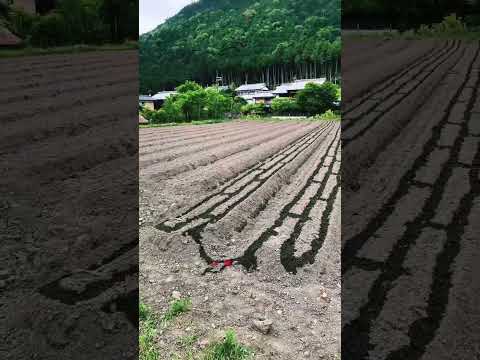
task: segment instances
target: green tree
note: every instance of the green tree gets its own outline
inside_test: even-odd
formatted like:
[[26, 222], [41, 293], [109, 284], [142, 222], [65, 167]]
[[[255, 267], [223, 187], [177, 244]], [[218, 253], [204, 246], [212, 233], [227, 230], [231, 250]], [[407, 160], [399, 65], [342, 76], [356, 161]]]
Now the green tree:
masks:
[[334, 104], [337, 99], [337, 88], [333, 83], [325, 82], [324, 84], [320, 85], [312, 83], [307, 84], [304, 89], [298, 92], [296, 99], [301, 111], [302, 111], [310, 115], [322, 114], [329, 110], [334, 108]]
[[275, 98], [272, 102], [271, 107], [274, 114], [279, 115], [294, 115], [299, 113], [300, 109], [295, 99], [287, 98]]
[[177, 87], [176, 90], [179, 93], [185, 93], [193, 91], [198, 91], [202, 89], [202, 88], [200, 85], [193, 81], [186, 81], [185, 83]]
[[34, 46], [45, 47], [57, 46], [67, 44], [68, 40], [65, 35], [66, 33], [67, 25], [64, 18], [62, 14], [54, 12], [54, 13], [49, 14], [41, 17], [32, 27], [31, 41]]
[[264, 116], [266, 113], [266, 108], [264, 104], [258, 103], [254, 103], [252, 104], [248, 104], [241, 107], [241, 110], [242, 114], [247, 115], [253, 115]]

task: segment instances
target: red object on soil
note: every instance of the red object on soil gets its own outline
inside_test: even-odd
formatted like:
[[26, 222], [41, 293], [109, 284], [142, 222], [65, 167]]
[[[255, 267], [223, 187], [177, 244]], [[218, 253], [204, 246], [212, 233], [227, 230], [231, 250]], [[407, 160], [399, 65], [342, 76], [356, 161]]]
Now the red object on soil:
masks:
[[232, 259], [228, 259], [223, 261], [225, 267], [228, 267], [233, 265], [233, 261]]

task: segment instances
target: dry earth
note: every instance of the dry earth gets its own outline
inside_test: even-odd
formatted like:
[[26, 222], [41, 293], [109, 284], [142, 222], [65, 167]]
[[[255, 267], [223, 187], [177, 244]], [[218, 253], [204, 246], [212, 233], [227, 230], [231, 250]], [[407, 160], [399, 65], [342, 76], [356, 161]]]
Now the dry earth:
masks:
[[138, 64], [136, 51], [17, 58], [0, 61], [0, 101], [2, 109], [0, 116], [0, 244], [0, 359], [137, 359], [138, 253], [137, 180], [138, 176], [137, 103], [130, 101], [138, 96]]
[[[180, 338], [194, 334], [200, 338], [193, 346], [200, 348], [223, 335], [226, 329], [233, 328], [242, 342], [256, 349], [259, 359], [338, 359], [340, 347], [340, 122], [277, 121], [273, 122], [240, 122], [203, 126], [185, 126], [170, 128], [140, 129], [140, 298], [159, 314], [164, 314], [173, 295], [192, 298], [192, 311], [179, 317], [158, 335], [157, 344], [164, 359], [171, 359], [174, 353], [181, 354]], [[265, 335], [252, 325], [258, 318], [273, 321], [271, 331]]]
[[376, 359], [400, 360], [407, 359], [480, 359], [480, 301], [478, 297], [480, 265], [478, 259], [480, 255], [479, 231], [480, 199], [479, 169], [480, 165], [480, 59], [478, 42], [466, 43], [447, 41], [360, 41], [344, 42], [344, 57], [359, 52], [364, 54], [346, 63], [343, 72], [344, 100], [342, 131], [342, 158], [343, 198], [347, 199], [342, 206], [342, 357], [349, 360]]

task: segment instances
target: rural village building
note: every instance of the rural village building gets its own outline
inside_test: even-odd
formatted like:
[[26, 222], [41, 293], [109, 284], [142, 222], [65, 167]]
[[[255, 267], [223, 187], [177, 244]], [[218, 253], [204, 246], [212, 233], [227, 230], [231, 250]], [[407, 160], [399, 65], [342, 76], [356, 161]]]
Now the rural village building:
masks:
[[155, 109], [153, 97], [146, 95], [140, 95], [139, 98], [139, 105], [148, 109], [153, 110]]
[[[308, 83], [314, 83], [320, 85], [326, 82], [326, 78], [318, 78], [316, 79], [304, 79], [296, 80], [291, 83], [284, 83], [279, 86], [273, 91], [269, 90], [265, 83], [249, 84], [245, 84], [235, 89], [236, 95], [247, 101], [248, 104], [261, 104], [270, 105], [275, 97], [292, 97], [296, 95], [298, 91], [303, 90]], [[139, 104], [142, 106], [152, 110], [157, 110], [161, 108], [168, 97], [177, 93], [174, 91], [162, 91], [152, 96], [146, 95], [140, 95], [139, 100]], [[228, 90], [229, 86], [219, 86], [219, 90]]]
[[11, 6], [22, 10], [26, 12], [31, 14], [35, 14], [37, 12], [36, 1], [34, 0], [0, 0], [2, 2]]
[[159, 92], [156, 94], [152, 96], [148, 95], [140, 95], [139, 98], [139, 105], [143, 107], [145, 107], [151, 110], [156, 110], [160, 109], [163, 105], [166, 99], [170, 96], [176, 94], [176, 92], [174, 91], [162, 91], [164, 92]]
[[278, 96], [273, 94], [269, 91], [261, 91], [250, 94], [238, 96], [240, 97], [247, 101], [247, 103], [252, 104], [257, 104], [261, 103], [266, 105], [270, 105], [273, 99]]
[[252, 95], [259, 92], [264, 91], [269, 91], [269, 90], [265, 83], [258, 83], [256, 84], [245, 84], [241, 86], [236, 89], [235, 90], [238, 96], [247, 95]]
[[167, 98], [177, 93], [176, 91], [161, 91], [163, 92], [159, 92], [152, 97], [154, 102], [154, 105], [155, 109], [158, 109], [162, 107]]
[[307, 79], [295, 80], [295, 82], [282, 84], [276, 88], [272, 93], [280, 97], [292, 97], [296, 95], [299, 91], [305, 89], [305, 86], [310, 83], [314, 83], [320, 85], [326, 82], [326, 78], [319, 78], [315, 79]]

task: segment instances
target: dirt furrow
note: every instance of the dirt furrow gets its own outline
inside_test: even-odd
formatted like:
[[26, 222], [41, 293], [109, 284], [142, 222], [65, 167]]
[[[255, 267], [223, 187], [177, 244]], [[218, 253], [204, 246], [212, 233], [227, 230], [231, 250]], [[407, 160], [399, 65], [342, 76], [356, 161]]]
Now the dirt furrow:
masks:
[[194, 133], [186, 134], [182, 132], [175, 133], [172, 135], [164, 136], [154, 132], [149, 135], [143, 135], [140, 144], [141, 156], [150, 153], [150, 148], [154, 146], [177, 146], [176, 142], [189, 141], [196, 141], [196, 139], [209, 138], [217, 136], [230, 134], [247, 129], [249, 125], [243, 122], [238, 122], [237, 124], [229, 126], [219, 127], [208, 129], [201, 129]]
[[408, 92], [412, 86], [418, 84], [417, 76], [426, 68], [440, 57], [448, 52], [453, 47], [453, 43], [450, 44], [446, 42], [443, 48], [437, 49], [436, 51], [427, 53], [419, 59], [417, 59], [412, 63], [407, 64], [400, 72], [395, 74], [390, 77], [380, 85], [368, 92], [365, 96], [360, 98], [347, 108], [342, 111], [342, 119], [345, 121], [342, 124], [342, 131], [354, 126], [356, 121], [361, 120], [371, 111], [375, 111], [378, 106], [382, 105], [384, 100], [397, 93], [402, 92], [402, 88]]
[[[186, 172], [191, 171], [199, 167], [206, 166], [213, 162], [217, 162], [219, 161], [241, 153], [245, 153], [264, 142], [260, 139], [252, 142], [242, 143], [232, 147], [226, 146], [217, 151], [211, 151], [202, 152], [191, 157], [186, 161], [182, 159], [172, 161], [167, 164], [156, 164], [143, 169], [144, 175], [156, 180], [170, 178]], [[291, 136], [288, 133], [284, 136]], [[271, 141], [275, 141], [277, 139], [271, 139]], [[265, 135], [269, 134], [267, 130]]]
[[91, 86], [95, 86], [95, 81], [89, 86], [85, 86], [83, 90], [75, 92], [75, 98], [68, 94], [61, 94], [52, 98], [45, 98], [40, 102], [29, 102], [20, 110], [14, 107], [0, 115], [0, 121], [4, 127], [8, 122], [28, 120], [37, 114], [41, 113], [46, 115], [50, 113], [52, 115], [59, 111], [67, 109], [74, 111], [86, 105], [90, 106], [101, 101], [112, 99], [130, 94], [134, 91], [138, 91], [138, 84], [130, 78], [118, 83], [113, 79], [110, 84], [105, 84], [96, 88], [95, 95], [92, 95]]
[[121, 73], [123, 68], [125, 70], [133, 66], [137, 65], [138, 61], [132, 61], [125, 63], [114, 63], [116, 64], [107, 63], [103, 66], [99, 66], [96, 64], [90, 67], [86, 67], [82, 69], [77, 69], [74, 73], [70, 70], [66, 70], [65, 73], [52, 72], [55, 76], [55, 81], [45, 73], [33, 74], [25, 77], [9, 80], [6, 87], [0, 87], [0, 93], [7, 93], [11, 96], [14, 94], [21, 95], [33, 90], [38, 90], [44, 87], [46, 89], [55, 85], [67, 84], [71, 82], [80, 81], [84, 81], [96, 79], [100, 79], [108, 75], [114, 69]]
[[[344, 139], [344, 146], [348, 146], [349, 143], [359, 138], [368, 131], [371, 132], [371, 128], [379, 121], [385, 119], [385, 114], [397, 108], [401, 108], [403, 112], [408, 112], [408, 108], [413, 106], [408, 103], [403, 102], [410, 98], [416, 99], [420, 94], [425, 92], [425, 87], [431, 87], [437, 83], [440, 76], [444, 74], [444, 69], [450, 65], [449, 61], [454, 55], [461, 56], [461, 53], [456, 53], [461, 48], [457, 42], [456, 46], [449, 47], [446, 52], [437, 58], [436, 56], [432, 61], [422, 65], [420, 68], [414, 70], [413, 76], [398, 80], [398, 84], [394, 83], [393, 90], [387, 89], [388, 96], [387, 100], [381, 99], [378, 100], [367, 109], [362, 109], [364, 112], [351, 120], [352, 126], [343, 128], [342, 138]], [[415, 86], [411, 87], [412, 79], [416, 79]], [[366, 115], [374, 112], [371, 117]]]
[[[181, 217], [174, 221], [168, 221], [159, 225], [160, 229], [168, 232], [180, 230], [191, 221], [197, 218], [208, 217], [209, 214], [224, 203], [225, 199], [231, 199], [237, 196], [248, 187], [252, 184], [257, 188], [276, 172], [280, 170], [278, 166], [284, 167], [288, 162], [288, 158], [296, 155], [306, 148], [314, 141], [320, 137], [324, 132], [328, 130], [328, 126], [325, 126], [314, 130], [301, 137], [278, 153], [260, 162], [256, 162], [254, 166], [241, 173], [212, 194], [205, 198], [182, 213]], [[260, 178], [264, 174], [268, 176]]]
[[295, 124], [286, 125], [276, 128], [266, 127], [254, 129], [249, 129], [237, 133], [233, 136], [208, 139], [208, 138], [203, 141], [200, 141], [198, 145], [194, 142], [184, 146], [180, 148], [176, 147], [169, 149], [162, 148], [158, 149], [161, 156], [157, 153], [144, 154], [140, 163], [140, 168], [146, 168], [160, 162], [163, 164], [180, 159], [183, 157], [203, 153], [201, 152], [209, 151], [224, 147], [226, 145], [233, 147], [237, 144], [244, 144], [251, 141], [256, 143], [257, 139], [263, 142], [269, 141], [287, 134], [294, 128], [298, 126]]
[[[355, 285], [352, 281], [359, 266], [364, 272], [377, 274], [369, 278], [370, 284], [367, 297], [363, 291], [362, 299], [355, 304], [359, 310], [349, 317], [349, 321], [343, 328], [344, 344], [349, 343], [350, 350], [345, 347], [347, 357], [384, 359], [421, 359], [437, 330], [447, 304], [451, 274], [448, 270], [459, 251], [462, 233], [461, 228], [465, 225], [459, 214], [469, 214], [474, 196], [472, 186], [457, 186], [466, 179], [478, 176], [478, 171], [458, 164], [464, 140], [468, 135], [468, 125], [472, 120], [472, 113], [478, 96], [476, 90], [465, 93], [465, 89], [473, 70], [479, 67], [479, 49], [477, 44], [467, 50], [469, 64], [454, 95], [448, 105], [447, 110], [432, 129], [430, 138], [424, 143], [422, 151], [402, 178], [396, 191], [379, 212], [380, 216], [372, 219], [364, 231], [354, 238], [347, 239], [342, 256], [342, 270], [346, 275], [345, 289], [347, 294]], [[440, 169], [437, 178], [427, 176], [422, 167], [428, 161], [433, 162], [434, 168]], [[415, 296], [408, 301], [399, 301], [409, 288], [410, 293], [415, 289]], [[468, 98], [464, 113], [457, 111], [456, 105]], [[422, 271], [413, 271], [412, 265], [422, 263]], [[433, 232], [439, 234], [435, 243], [430, 245]], [[396, 342], [386, 341], [393, 337], [397, 338]], [[403, 197], [406, 202], [402, 205], [398, 203]], [[427, 238], [420, 236], [421, 233], [430, 234]], [[404, 313], [400, 321], [397, 317], [399, 313]], [[417, 205], [413, 202], [416, 193]], [[451, 228], [451, 236], [446, 235]], [[396, 208], [400, 211], [397, 215]]]

